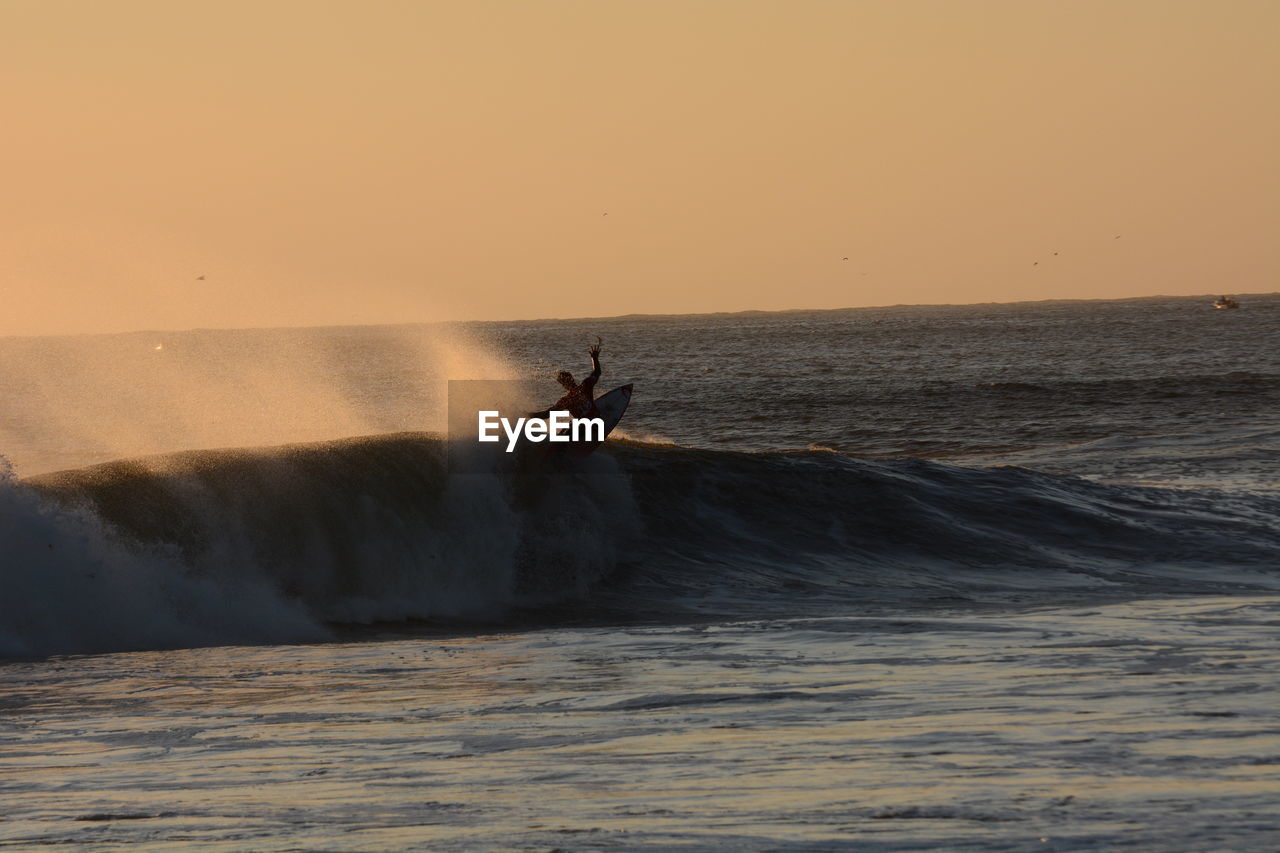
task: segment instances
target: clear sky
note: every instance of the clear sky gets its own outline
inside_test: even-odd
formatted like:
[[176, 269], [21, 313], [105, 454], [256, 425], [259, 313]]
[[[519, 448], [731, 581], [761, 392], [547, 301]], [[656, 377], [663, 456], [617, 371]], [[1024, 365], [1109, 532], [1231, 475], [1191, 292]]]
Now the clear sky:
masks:
[[0, 0], [0, 334], [518, 318], [1277, 290], [1280, 260], [1280, 4], [1271, 0], [777, 0], [439, 0], [340, 2], [276, 0]]

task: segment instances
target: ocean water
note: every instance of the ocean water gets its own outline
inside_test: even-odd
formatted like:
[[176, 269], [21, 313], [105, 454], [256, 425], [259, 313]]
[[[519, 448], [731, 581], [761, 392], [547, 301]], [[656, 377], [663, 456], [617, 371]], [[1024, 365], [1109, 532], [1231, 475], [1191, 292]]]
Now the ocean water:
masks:
[[[471, 324], [184, 332], [0, 340], [0, 774], [0, 848], [278, 850], [1273, 850], [1280, 826], [1280, 295], [1258, 295], [1218, 312], [1203, 297]], [[584, 374], [595, 335], [604, 338], [602, 389], [634, 382], [636, 395], [616, 439], [555, 477], [528, 470], [486, 477], [451, 469], [444, 435], [446, 378], [526, 378], [546, 385], [561, 366]]]

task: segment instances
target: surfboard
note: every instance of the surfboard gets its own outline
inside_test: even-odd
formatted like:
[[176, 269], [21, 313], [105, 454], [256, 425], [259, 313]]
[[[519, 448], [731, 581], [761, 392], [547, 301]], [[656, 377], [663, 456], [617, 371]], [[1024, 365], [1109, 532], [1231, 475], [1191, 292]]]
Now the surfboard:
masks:
[[629, 384], [613, 389], [594, 401], [600, 417], [604, 420], [604, 431], [606, 438], [620, 421], [628, 406], [632, 395], [633, 384]]

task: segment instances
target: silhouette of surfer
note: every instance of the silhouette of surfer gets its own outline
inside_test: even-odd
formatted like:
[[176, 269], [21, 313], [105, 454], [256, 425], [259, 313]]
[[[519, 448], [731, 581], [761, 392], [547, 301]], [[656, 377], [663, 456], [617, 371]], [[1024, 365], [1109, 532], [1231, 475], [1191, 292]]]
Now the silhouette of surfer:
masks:
[[599, 414], [594, 401], [594, 388], [601, 374], [601, 367], [599, 358], [602, 342], [601, 338], [597, 336], [597, 343], [587, 348], [593, 362], [593, 371], [580, 383], [576, 382], [571, 372], [562, 369], [557, 375], [557, 380], [567, 392], [547, 410], [529, 415], [534, 418], [548, 418], [551, 411], [567, 410], [573, 418], [595, 417]]

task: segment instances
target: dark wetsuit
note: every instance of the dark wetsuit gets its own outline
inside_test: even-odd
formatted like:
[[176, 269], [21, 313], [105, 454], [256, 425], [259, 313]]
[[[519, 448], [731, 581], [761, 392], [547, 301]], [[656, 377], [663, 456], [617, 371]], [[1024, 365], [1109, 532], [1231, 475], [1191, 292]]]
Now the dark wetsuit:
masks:
[[602, 371], [597, 356], [593, 355], [593, 371], [581, 383], [577, 384], [552, 405], [548, 410], [532, 414], [531, 417], [540, 418], [547, 418], [550, 412], [563, 410], [568, 411], [573, 418], [595, 417], [599, 415], [594, 402], [594, 389]]
[[593, 397], [594, 387], [599, 376], [598, 367], [593, 373], [565, 394], [550, 407], [549, 411], [568, 410], [573, 418], [580, 418], [593, 416], [595, 412], [595, 405]]

